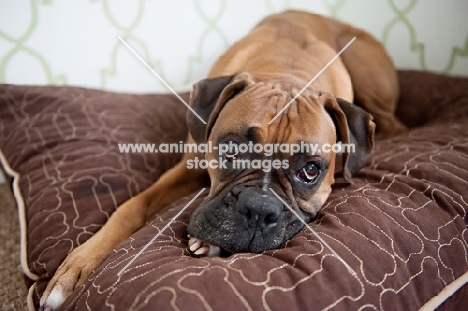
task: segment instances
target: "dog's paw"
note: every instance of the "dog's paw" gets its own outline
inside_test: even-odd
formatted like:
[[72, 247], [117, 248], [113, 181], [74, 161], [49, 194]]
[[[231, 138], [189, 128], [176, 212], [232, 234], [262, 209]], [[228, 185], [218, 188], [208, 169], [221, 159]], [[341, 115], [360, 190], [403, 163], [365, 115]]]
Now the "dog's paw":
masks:
[[202, 256], [215, 257], [220, 256], [221, 252], [220, 248], [216, 246], [208, 244], [194, 237], [190, 237], [188, 244], [189, 249], [190, 253], [196, 256]]
[[40, 311], [53, 311], [58, 310], [63, 303], [72, 293], [75, 288], [85, 282], [92, 271], [100, 262], [100, 258], [90, 256], [85, 243], [71, 252], [57, 270], [54, 276], [49, 283], [40, 301]]

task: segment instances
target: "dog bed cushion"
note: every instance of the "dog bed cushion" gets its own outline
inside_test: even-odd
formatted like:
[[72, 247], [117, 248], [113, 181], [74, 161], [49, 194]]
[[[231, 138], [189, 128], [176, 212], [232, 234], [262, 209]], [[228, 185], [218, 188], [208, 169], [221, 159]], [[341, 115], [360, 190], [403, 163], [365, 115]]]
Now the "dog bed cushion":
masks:
[[[223, 258], [192, 258], [187, 251], [187, 224], [191, 213], [207, 193], [203, 192], [164, 232], [160, 231], [199, 191], [177, 201], [114, 250], [64, 304], [64, 310], [259, 310], [328, 310], [414, 310], [422, 307], [452, 310], [468, 305], [468, 256], [468, 126], [468, 80], [422, 72], [400, 71], [401, 99], [398, 108], [399, 117], [412, 128], [406, 133], [378, 141], [370, 161], [353, 179], [354, 185], [345, 185], [339, 178], [329, 199], [311, 226], [355, 272], [350, 271], [307, 227], [279, 249], [257, 254], [242, 253]], [[1, 85], [0, 90], [0, 144], [2, 165], [12, 186], [20, 213], [22, 232], [22, 267], [30, 286], [30, 306], [35, 308], [48, 281], [68, 252], [85, 241], [102, 226], [118, 205], [148, 186], [180, 158], [180, 154], [146, 153], [121, 153], [118, 143], [166, 143], [183, 141], [186, 135], [185, 106], [172, 95], [129, 95], [72, 87], [46, 87]]]

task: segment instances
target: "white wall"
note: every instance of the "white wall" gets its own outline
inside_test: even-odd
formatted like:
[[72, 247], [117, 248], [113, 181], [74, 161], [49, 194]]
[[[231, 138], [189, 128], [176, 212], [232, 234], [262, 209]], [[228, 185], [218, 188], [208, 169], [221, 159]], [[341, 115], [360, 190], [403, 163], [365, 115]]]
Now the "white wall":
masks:
[[171, 85], [177, 89], [188, 89], [191, 84], [204, 77], [217, 57], [230, 44], [243, 35], [259, 21], [264, 15], [290, 8], [297, 8], [333, 16], [368, 30], [384, 42], [399, 68], [411, 68], [432, 70], [457, 75], [468, 75], [468, 1], [464, 0], [229, 0], [86, 0], [13, 0], [0, 0], [0, 83], [59, 84], [70, 84], [111, 90], [133, 92], [167, 92], [166, 88], [128, 50], [116, 37], [122, 36]]

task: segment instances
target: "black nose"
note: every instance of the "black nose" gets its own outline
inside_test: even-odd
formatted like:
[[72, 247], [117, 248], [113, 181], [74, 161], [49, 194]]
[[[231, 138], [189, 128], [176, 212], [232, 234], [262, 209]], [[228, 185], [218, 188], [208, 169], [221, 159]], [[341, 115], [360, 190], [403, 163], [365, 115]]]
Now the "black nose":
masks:
[[251, 187], [246, 189], [239, 194], [237, 203], [236, 204], [236, 208], [239, 213], [244, 216], [244, 220], [248, 228], [252, 228], [258, 231], [265, 232], [277, 226], [282, 210], [282, 203], [275, 197], [268, 193], [264, 193], [261, 189]]

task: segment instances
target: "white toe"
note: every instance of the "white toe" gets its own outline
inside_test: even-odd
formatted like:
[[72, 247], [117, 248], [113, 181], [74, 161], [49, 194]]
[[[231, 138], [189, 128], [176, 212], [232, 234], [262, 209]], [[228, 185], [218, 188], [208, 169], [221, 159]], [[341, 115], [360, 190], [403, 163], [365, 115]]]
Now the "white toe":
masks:
[[65, 300], [62, 289], [59, 285], [56, 285], [53, 289], [51, 293], [47, 296], [44, 303], [43, 304], [41, 300], [41, 306], [42, 304], [44, 308], [50, 308], [53, 310], [58, 310]]

